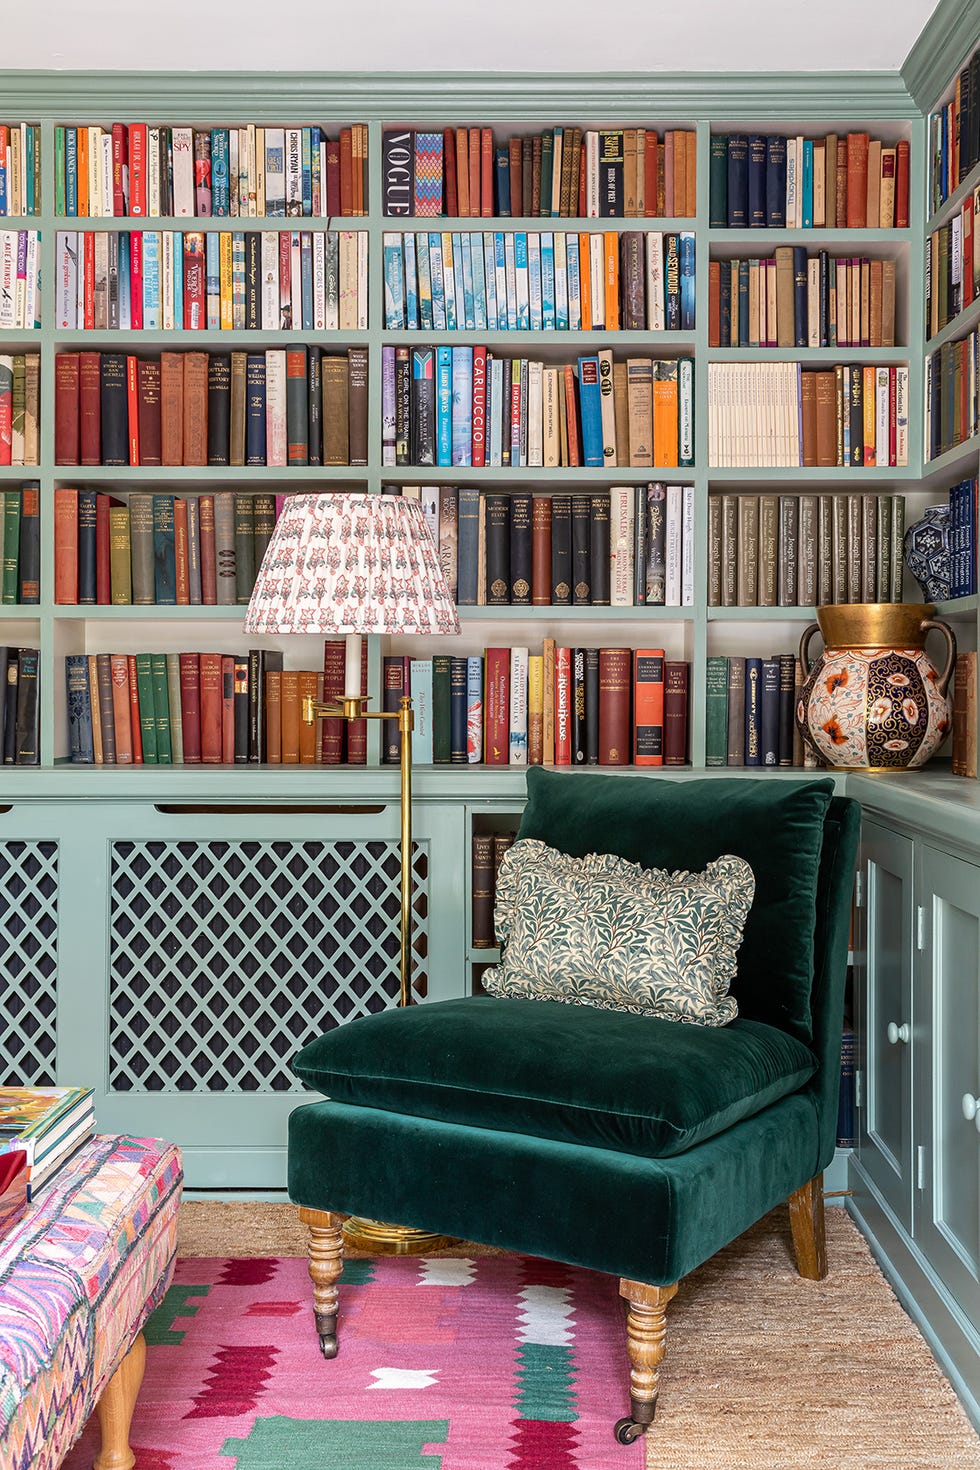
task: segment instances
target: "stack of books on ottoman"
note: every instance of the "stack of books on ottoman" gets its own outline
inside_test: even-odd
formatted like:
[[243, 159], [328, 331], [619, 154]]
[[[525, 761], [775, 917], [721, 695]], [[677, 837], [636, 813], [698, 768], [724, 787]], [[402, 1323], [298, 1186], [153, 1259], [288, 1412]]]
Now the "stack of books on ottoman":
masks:
[[14, 1224], [38, 1191], [94, 1132], [95, 1122], [93, 1089], [77, 1087], [51, 1088], [28, 1088], [0, 1087], [0, 1237]]

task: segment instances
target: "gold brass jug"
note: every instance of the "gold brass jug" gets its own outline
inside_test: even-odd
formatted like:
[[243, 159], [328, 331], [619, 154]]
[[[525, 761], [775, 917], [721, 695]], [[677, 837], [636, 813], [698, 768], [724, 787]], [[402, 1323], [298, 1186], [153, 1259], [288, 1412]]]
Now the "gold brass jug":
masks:
[[[796, 711], [797, 723], [805, 741], [831, 768], [875, 771], [920, 768], [938, 749], [951, 727], [951, 708], [946, 694], [956, 658], [956, 641], [950, 626], [935, 617], [933, 604], [832, 604], [817, 608], [817, 622], [809, 625], [802, 635], [799, 652], [805, 680]], [[940, 674], [924, 650], [928, 631], [937, 630], [946, 640], [946, 662]], [[826, 648], [811, 670], [808, 659], [810, 641], [819, 630]]]

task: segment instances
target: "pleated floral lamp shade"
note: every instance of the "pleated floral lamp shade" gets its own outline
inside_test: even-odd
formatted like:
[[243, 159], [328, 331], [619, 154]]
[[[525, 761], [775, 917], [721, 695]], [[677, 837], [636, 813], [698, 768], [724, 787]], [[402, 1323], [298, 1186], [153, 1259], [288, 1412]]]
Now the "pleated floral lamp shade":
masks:
[[244, 632], [262, 634], [346, 634], [345, 697], [355, 697], [361, 694], [361, 634], [381, 634], [410, 636], [459, 633], [456, 607], [444, 576], [429, 526], [418, 501], [380, 494], [320, 493], [292, 496], [287, 500], [266, 550], [245, 617]]

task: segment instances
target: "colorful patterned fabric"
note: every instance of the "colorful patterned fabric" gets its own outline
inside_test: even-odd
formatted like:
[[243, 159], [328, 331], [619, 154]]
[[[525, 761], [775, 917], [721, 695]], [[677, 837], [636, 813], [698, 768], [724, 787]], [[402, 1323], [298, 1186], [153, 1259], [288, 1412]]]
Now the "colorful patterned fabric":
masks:
[[28, 1215], [0, 1243], [0, 1463], [4, 1470], [55, 1470], [82, 1430], [104, 1388], [149, 1315], [164, 1296], [173, 1270], [182, 1173], [180, 1151], [162, 1141], [101, 1135], [87, 1142], [40, 1195]]
[[[624, 1315], [614, 1278], [519, 1255], [509, 1257], [357, 1260], [347, 1263], [340, 1286], [339, 1353], [332, 1362], [322, 1359], [314, 1329], [310, 1284], [305, 1259], [181, 1259], [166, 1299], [147, 1327], [147, 1368], [130, 1435], [138, 1470], [442, 1470], [642, 1470], [643, 1445], [618, 1446], [611, 1426], [629, 1407]], [[71, 1452], [63, 1470], [90, 1470], [97, 1439], [93, 1426]]]
[[496, 881], [495, 929], [504, 948], [502, 965], [483, 974], [483, 988], [491, 995], [567, 1002], [710, 1026], [725, 1025], [737, 1016], [737, 1003], [727, 992], [735, 973], [736, 956], [754, 893], [754, 874], [745, 859], [728, 854], [708, 863], [701, 874], [644, 868], [615, 855], [591, 853], [578, 859], [534, 839], [519, 839], [506, 854]]

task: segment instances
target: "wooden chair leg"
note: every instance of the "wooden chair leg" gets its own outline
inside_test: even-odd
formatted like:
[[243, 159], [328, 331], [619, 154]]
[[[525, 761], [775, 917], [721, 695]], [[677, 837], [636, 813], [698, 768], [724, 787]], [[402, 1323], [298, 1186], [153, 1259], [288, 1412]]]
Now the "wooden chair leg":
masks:
[[128, 1353], [120, 1363], [96, 1404], [96, 1412], [101, 1432], [101, 1449], [94, 1462], [94, 1470], [131, 1470], [135, 1463], [135, 1457], [129, 1443], [131, 1421], [144, 1371], [146, 1347], [144, 1335], [139, 1333]]
[[338, 1280], [343, 1269], [343, 1238], [341, 1228], [344, 1215], [299, 1207], [299, 1215], [310, 1231], [309, 1258], [309, 1273], [313, 1284], [314, 1316], [323, 1356], [330, 1360], [337, 1355]]
[[788, 1201], [795, 1258], [799, 1274], [807, 1280], [823, 1280], [828, 1274], [826, 1247], [823, 1189], [823, 1173], [813, 1178], [790, 1196]]
[[666, 1307], [677, 1291], [677, 1283], [665, 1286], [653, 1286], [623, 1278], [618, 1287], [627, 1304], [627, 1347], [630, 1364], [630, 1416], [619, 1421], [615, 1427], [616, 1438], [622, 1443], [629, 1443], [639, 1437], [653, 1421], [659, 1388], [659, 1368], [665, 1352], [666, 1328]]

